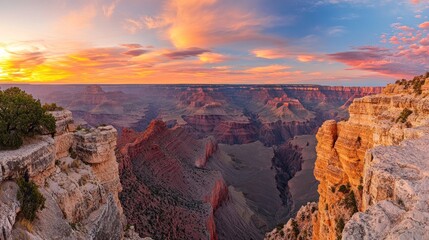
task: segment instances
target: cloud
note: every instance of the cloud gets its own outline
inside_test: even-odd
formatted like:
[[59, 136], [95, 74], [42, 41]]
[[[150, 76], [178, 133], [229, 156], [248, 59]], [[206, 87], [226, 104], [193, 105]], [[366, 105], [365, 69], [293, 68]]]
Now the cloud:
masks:
[[315, 56], [311, 55], [298, 55], [297, 60], [301, 62], [310, 62], [314, 60], [315, 58]]
[[123, 44], [119, 45], [121, 46], [132, 49], [142, 48], [143, 46], [140, 44]]
[[263, 16], [255, 11], [256, 6], [253, 0], [238, 0], [233, 2], [220, 0], [168, 0], [164, 6], [162, 12], [157, 16], [144, 16], [137, 19], [127, 19], [127, 23], [125, 27], [129, 32], [134, 33], [144, 28], [151, 29], [157, 29], [178, 48], [201, 47], [212, 47], [217, 45], [235, 42], [267, 42], [280, 44], [283, 40], [263, 33], [263, 30], [275, 23], [277, 19], [271, 16]]
[[345, 27], [341, 26], [334, 26], [332, 27], [327, 30], [327, 34], [330, 36], [338, 36], [342, 34], [346, 31]]
[[106, 4], [102, 6], [102, 10], [104, 15], [105, 16], [109, 18], [112, 16], [115, 10], [117, 5], [120, 1], [121, 0], [115, 0], [110, 3], [111, 4]]
[[134, 50], [129, 50], [123, 53], [123, 54], [131, 56], [139, 56], [148, 52], [147, 50], [141, 49], [132, 49]]
[[280, 65], [269, 65], [267, 66], [262, 66], [250, 68], [246, 70], [245, 71], [245, 72], [250, 73], [267, 73], [282, 72], [286, 70], [291, 68], [290, 66]]
[[424, 29], [428, 29], [429, 31], [429, 21], [427, 21], [425, 22], [420, 24], [419, 27], [420, 28]]
[[200, 62], [201, 61], [205, 63], [218, 63], [223, 62], [229, 59], [227, 56], [217, 53], [210, 52], [206, 52], [199, 55]]
[[128, 32], [132, 34], [134, 34], [141, 30], [144, 26], [142, 22], [138, 20], [132, 19], [125, 19], [123, 25], [124, 29]]
[[255, 56], [259, 58], [275, 60], [273, 59], [289, 59], [291, 58], [296, 60], [300, 62], [308, 62], [317, 61], [321, 62], [324, 61], [323, 56], [314, 53], [310, 53], [303, 51], [299, 49], [294, 49], [291, 47], [287, 48], [275, 48], [259, 49], [255, 49], [250, 52]]
[[194, 48], [190, 48], [182, 50], [176, 50], [165, 53], [163, 55], [171, 59], [180, 59], [197, 56], [202, 54], [205, 53], [210, 52], [209, 50], [193, 47]]

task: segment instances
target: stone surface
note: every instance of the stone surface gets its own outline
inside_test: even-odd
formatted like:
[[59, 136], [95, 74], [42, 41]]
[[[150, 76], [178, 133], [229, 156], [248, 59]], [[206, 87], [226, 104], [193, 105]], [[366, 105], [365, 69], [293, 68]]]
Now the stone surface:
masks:
[[[318, 204], [318, 217], [313, 223], [313, 239], [335, 239], [339, 238], [348, 239], [427, 239], [427, 197], [425, 192], [429, 183], [426, 179], [426, 173], [429, 169], [427, 162], [428, 156], [424, 151], [427, 142], [429, 119], [429, 100], [426, 89], [419, 95], [414, 93], [413, 87], [404, 89], [404, 85], [393, 84], [386, 87], [382, 94], [369, 96], [354, 100], [349, 109], [350, 115], [349, 120], [340, 122], [332, 121], [325, 122], [317, 133], [317, 158], [314, 173], [316, 178], [320, 183], [318, 189], [320, 196]], [[406, 108], [413, 112], [401, 122], [399, 117]], [[346, 228], [342, 229], [346, 222]]]
[[[57, 132], [54, 138], [47, 136], [39, 136], [26, 140], [23, 146], [17, 150], [0, 152], [0, 240], [19, 239], [30, 239], [34, 240], [51, 239], [122, 239], [124, 235], [124, 228], [125, 220], [118, 197], [118, 193], [122, 188], [119, 181], [118, 168], [114, 151], [116, 144], [116, 131], [112, 126], [100, 127], [84, 133], [78, 132], [74, 133], [73, 120], [69, 111], [52, 112], [57, 120]], [[40, 191], [46, 199], [45, 208], [37, 212], [37, 218], [31, 223], [17, 217], [20, 210], [20, 204], [17, 198], [17, 186], [14, 180], [19, 177], [23, 176], [26, 172], [38, 186]], [[139, 239], [135, 234], [133, 239]]]
[[116, 160], [115, 151], [117, 139], [117, 130], [111, 126], [100, 126], [100, 127], [87, 130], [82, 130], [75, 133], [75, 141], [76, 143], [74, 148], [79, 159], [88, 164], [91, 165], [92, 170], [106, 191], [111, 192], [120, 212], [122, 213], [122, 207], [119, 200], [118, 193], [122, 191], [122, 187], [120, 182], [119, 175], [118, 164]]
[[48, 112], [55, 118], [56, 122], [56, 131], [55, 135], [61, 135], [67, 132], [73, 132], [75, 128], [74, 125], [73, 117], [72, 116], [72, 112], [68, 110], [64, 110], [60, 111], [54, 111]]
[[285, 225], [281, 225], [271, 232], [266, 234], [265, 239], [268, 240], [284, 240], [282, 239], [295, 240], [299, 239], [302, 240], [311, 240], [313, 236], [313, 222], [316, 221], [318, 211], [317, 208], [317, 203], [313, 202], [312, 203], [308, 203], [299, 210], [295, 218], [291, 218]]
[[363, 200], [365, 212], [355, 214], [347, 224], [343, 232], [343, 239], [429, 239], [429, 207], [428, 203], [429, 199], [429, 152], [426, 150], [429, 143], [429, 135], [416, 140], [407, 140], [403, 142], [398, 146], [380, 146], [373, 149], [368, 152], [365, 159]]
[[9, 178], [15, 178], [27, 172], [31, 178], [45, 176], [47, 171], [49, 173], [53, 169], [55, 162], [55, 146], [54, 141], [51, 137], [45, 136], [39, 136], [32, 139], [28, 139], [20, 149], [8, 151], [0, 151], [0, 182]]
[[16, 197], [18, 187], [16, 183], [12, 181], [6, 181], [0, 184], [0, 240], [6, 240], [11, 238], [11, 233], [17, 214], [19, 211], [20, 204]]

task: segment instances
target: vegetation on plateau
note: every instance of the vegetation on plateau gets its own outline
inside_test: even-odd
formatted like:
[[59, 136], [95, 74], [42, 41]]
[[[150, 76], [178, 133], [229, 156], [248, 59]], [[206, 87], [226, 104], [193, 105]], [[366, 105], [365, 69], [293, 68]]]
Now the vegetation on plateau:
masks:
[[415, 94], [419, 95], [422, 94], [422, 87], [425, 83], [426, 79], [429, 78], [429, 72], [427, 72], [423, 75], [417, 76], [412, 79], [413, 80], [407, 81], [406, 79], [398, 80], [397, 79], [396, 84], [403, 86], [406, 89], [412, 88]]
[[0, 92], [0, 150], [9, 149], [18, 149], [23, 143], [23, 138], [46, 133], [53, 133], [55, 130], [55, 120], [53, 116], [48, 113], [46, 109], [41, 106], [40, 100], [36, 100], [29, 94], [16, 87], [13, 87]]
[[46, 111], [59, 111], [64, 110], [63, 107], [59, 106], [55, 103], [51, 103], [51, 104], [46, 103], [43, 105], [43, 109]]

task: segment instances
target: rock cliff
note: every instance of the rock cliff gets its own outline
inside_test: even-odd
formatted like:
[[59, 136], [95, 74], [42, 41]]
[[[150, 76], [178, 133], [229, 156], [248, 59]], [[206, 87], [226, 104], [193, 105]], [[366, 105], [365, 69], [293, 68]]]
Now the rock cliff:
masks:
[[332, 120], [324, 123], [317, 133], [317, 159], [314, 173], [316, 178], [320, 183], [318, 189], [320, 195], [316, 219], [311, 220], [313, 236], [305, 239], [404, 239], [408, 238], [419, 239], [428, 239], [427, 232], [429, 223], [426, 191], [429, 185], [427, 174], [429, 167], [427, 163], [428, 155], [424, 148], [429, 142], [428, 134], [429, 124], [429, 81], [426, 76], [419, 76], [410, 81], [399, 81], [386, 87], [381, 94], [355, 99], [349, 108], [350, 116], [348, 121], [337, 122]]
[[[0, 152], [0, 239], [4, 240], [9, 239], [124, 239], [124, 225], [126, 221], [122, 213], [122, 207], [117, 196], [121, 189], [121, 185], [119, 181], [118, 168], [114, 151], [116, 144], [116, 131], [112, 126], [101, 127], [94, 129], [76, 131], [70, 111], [58, 111], [52, 113], [56, 120], [56, 133], [54, 137], [48, 136], [41, 136], [26, 140], [24, 146], [17, 150]], [[17, 198], [18, 186], [15, 181], [18, 177], [22, 177], [26, 173], [38, 186], [40, 191], [46, 199], [45, 207], [37, 213], [37, 218], [31, 223], [22, 220], [19, 215], [21, 206]]]
[[208, 160], [217, 150], [217, 144], [212, 138], [197, 140], [182, 127], [168, 129], [164, 121], [154, 120], [144, 133], [138, 133], [131, 130], [124, 130], [117, 155], [120, 159], [120, 172], [124, 190], [120, 196], [127, 218], [140, 234], [148, 235], [156, 239], [217, 239], [216, 226], [213, 212], [228, 198], [228, 190], [220, 172], [204, 168]]

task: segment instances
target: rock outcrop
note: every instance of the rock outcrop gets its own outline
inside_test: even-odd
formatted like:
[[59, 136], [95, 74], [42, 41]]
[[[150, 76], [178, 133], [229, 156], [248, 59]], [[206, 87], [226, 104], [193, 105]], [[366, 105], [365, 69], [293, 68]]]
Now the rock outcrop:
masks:
[[228, 190], [220, 172], [204, 168], [208, 160], [217, 150], [217, 144], [212, 138], [198, 140], [181, 127], [169, 129], [163, 121], [156, 120], [151, 123], [146, 131], [142, 133], [137, 133], [130, 130], [124, 130], [123, 138], [120, 142], [118, 154], [120, 161], [120, 174], [124, 189], [120, 196], [124, 208], [124, 212], [131, 224], [135, 226], [138, 233], [150, 236], [156, 239], [217, 239], [216, 228], [214, 217], [214, 212], [228, 197]]
[[317, 133], [317, 158], [314, 174], [320, 183], [318, 189], [319, 194], [318, 213], [313, 223], [313, 239], [404, 239], [409, 238], [426, 240], [429, 220], [426, 191], [429, 185], [427, 174], [429, 167], [427, 163], [428, 156], [425, 147], [429, 142], [428, 134], [429, 118], [429, 80], [421, 76], [411, 81], [404, 81], [389, 85], [384, 89], [382, 94], [355, 99], [349, 108], [350, 120], [341, 122], [331, 121], [325, 122]]
[[316, 221], [318, 212], [317, 207], [317, 203], [313, 202], [302, 207], [298, 212], [295, 218], [291, 218], [285, 225], [280, 225], [275, 229], [271, 232], [266, 234], [265, 239], [270, 240], [279, 240], [283, 239], [294, 240], [298, 239], [303, 240], [308, 240], [312, 239], [313, 235], [313, 223]]
[[[46, 136], [41, 136], [26, 140], [25, 144], [18, 150], [0, 152], [0, 239], [4, 240], [11, 239], [123, 239], [125, 219], [122, 213], [122, 207], [118, 199], [118, 194], [121, 190], [121, 185], [119, 181], [118, 168], [114, 151], [116, 144], [116, 130], [109, 126], [93, 129], [76, 131], [70, 111], [58, 111], [52, 113], [56, 120], [56, 133], [54, 137]], [[13, 181], [24, 174], [28, 175], [38, 186], [45, 199], [45, 208], [38, 212], [35, 220], [31, 223], [20, 218], [20, 203], [17, 199], [18, 185]]]

